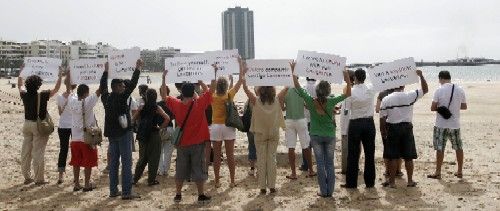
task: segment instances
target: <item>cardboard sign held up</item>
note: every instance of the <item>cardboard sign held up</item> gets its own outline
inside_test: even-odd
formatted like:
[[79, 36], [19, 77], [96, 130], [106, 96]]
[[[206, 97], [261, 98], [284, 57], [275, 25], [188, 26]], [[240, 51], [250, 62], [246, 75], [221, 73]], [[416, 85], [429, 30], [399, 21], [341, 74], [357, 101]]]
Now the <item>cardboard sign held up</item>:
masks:
[[69, 64], [70, 66], [70, 70], [71, 80], [72, 84], [99, 84], [102, 75], [105, 69], [105, 64], [107, 60], [105, 59], [80, 59], [78, 60], [71, 60]]
[[394, 62], [384, 63], [372, 68], [368, 69], [369, 76], [372, 83], [374, 90], [381, 91], [419, 82], [419, 79], [416, 73], [416, 66], [413, 58], [406, 58], [393, 61]]
[[24, 57], [24, 68], [20, 76], [25, 77], [33, 75], [37, 75], [41, 78], [46, 81], [56, 81], [58, 77], [59, 71], [59, 67], [62, 63], [62, 60], [60, 59], [41, 57]]
[[248, 70], [245, 76], [248, 85], [253, 86], [293, 86], [293, 82], [292, 73], [290, 65], [291, 60], [283, 59], [285, 60], [247, 60], [246, 62]]
[[111, 79], [120, 78], [130, 78], [133, 73], [135, 69], [137, 60], [140, 58], [140, 48], [131, 48], [133, 49], [116, 50], [109, 52], [108, 56], [109, 68], [109, 77], [107, 77]]
[[346, 58], [331, 54], [318, 53], [313, 51], [298, 51], [297, 59], [296, 61], [295, 72], [297, 75], [312, 78], [318, 80], [322, 80], [327, 81], [331, 83], [335, 83], [340, 84], [343, 82], [343, 72], [346, 65]]

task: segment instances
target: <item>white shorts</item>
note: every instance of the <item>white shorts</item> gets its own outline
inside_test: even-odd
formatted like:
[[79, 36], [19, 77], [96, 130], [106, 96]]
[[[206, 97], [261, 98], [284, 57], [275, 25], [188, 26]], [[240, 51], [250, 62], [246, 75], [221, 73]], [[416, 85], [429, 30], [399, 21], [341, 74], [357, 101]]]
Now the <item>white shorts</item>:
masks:
[[301, 147], [304, 149], [308, 148], [310, 145], [310, 139], [307, 126], [307, 122], [306, 119], [301, 119], [297, 120], [285, 120], [286, 127], [285, 134], [285, 143], [288, 149], [289, 148], [296, 148], [297, 136], [299, 137]]
[[228, 127], [223, 124], [212, 124], [210, 127], [210, 140], [213, 141], [231, 140], [235, 140], [236, 138], [236, 133], [235, 128], [231, 127]]

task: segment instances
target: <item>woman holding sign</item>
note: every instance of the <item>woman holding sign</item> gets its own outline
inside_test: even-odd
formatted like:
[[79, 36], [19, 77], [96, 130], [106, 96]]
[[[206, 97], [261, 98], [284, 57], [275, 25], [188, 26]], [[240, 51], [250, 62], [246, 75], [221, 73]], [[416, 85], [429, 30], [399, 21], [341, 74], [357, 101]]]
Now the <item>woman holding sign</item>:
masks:
[[215, 89], [216, 90], [212, 97], [212, 124], [210, 128], [210, 139], [212, 142], [214, 150], [214, 163], [215, 185], [217, 187], [221, 187], [219, 182], [220, 178], [221, 152], [222, 142], [224, 141], [230, 174], [230, 188], [235, 187], [235, 171], [234, 148], [234, 142], [236, 138], [236, 132], [235, 128], [227, 126], [225, 124], [227, 116], [226, 111], [226, 101], [232, 101], [234, 97], [241, 87], [242, 82], [242, 78], [244, 78], [241, 58], [239, 58], [240, 70], [239, 78], [236, 84], [228, 90], [228, 81], [226, 77], [222, 76], [217, 79], [217, 83]]
[[[320, 188], [320, 192], [317, 196], [326, 197], [332, 197], [335, 182], [334, 167], [334, 163], [335, 135], [335, 124], [332, 120], [333, 112], [335, 108], [335, 105], [351, 95], [351, 84], [348, 72], [344, 70], [344, 81], [347, 83], [343, 94], [337, 97], [329, 97], [331, 93], [331, 87], [328, 81], [320, 81], [316, 88], [316, 97], [314, 98], [309, 95], [306, 90], [301, 87], [297, 76], [293, 76], [294, 84], [299, 96], [303, 98], [307, 108], [310, 112], [311, 121], [309, 135], [310, 133], [311, 144], [314, 150], [315, 157], [317, 164], [317, 177]], [[291, 64], [292, 71], [294, 71], [295, 63]]]
[[[258, 97], [250, 91], [244, 79], [240, 79], [243, 81], [243, 87], [246, 94], [252, 107], [252, 113], [250, 130], [254, 135], [256, 149], [258, 160], [257, 159], [258, 181], [261, 194], [266, 194], [266, 188], [269, 188], [271, 194], [276, 192], [275, 183], [276, 185], [276, 171], [277, 167], [276, 154], [277, 148], [279, 141], [279, 128], [285, 129], [285, 123], [280, 104], [284, 99], [276, 97], [276, 89], [272, 86], [262, 86], [257, 90], [258, 94]], [[246, 72], [246, 67], [245, 70], [243, 74]]]
[[[44, 168], [45, 164], [44, 157], [45, 149], [50, 133], [41, 131], [39, 130], [37, 120], [48, 120], [50, 117], [47, 108], [47, 104], [49, 99], [57, 94], [61, 85], [62, 72], [62, 68], [59, 66], [59, 72], [55, 87], [51, 90], [44, 90], [39, 92], [43, 80], [37, 75], [28, 76], [25, 82], [25, 86], [26, 90], [23, 89], [23, 78], [21, 77], [24, 65], [21, 68], [20, 75], [18, 78], [18, 87], [24, 106], [25, 121], [22, 130], [24, 139], [21, 151], [21, 167], [24, 178], [24, 184], [29, 184], [33, 182], [38, 185], [46, 184], [44, 177]], [[31, 165], [33, 159], [34, 181], [31, 177]]]

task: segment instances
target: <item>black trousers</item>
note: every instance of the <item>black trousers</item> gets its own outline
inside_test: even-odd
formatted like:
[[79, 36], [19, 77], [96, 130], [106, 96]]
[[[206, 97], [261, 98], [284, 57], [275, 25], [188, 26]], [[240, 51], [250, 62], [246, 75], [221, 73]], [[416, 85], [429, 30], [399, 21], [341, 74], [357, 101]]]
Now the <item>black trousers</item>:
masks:
[[359, 167], [360, 147], [361, 143], [363, 146], [365, 156], [364, 173], [364, 180], [367, 187], [373, 187], [375, 183], [375, 163], [374, 159], [375, 149], [375, 141], [376, 131], [374, 122], [373, 118], [364, 118], [358, 119], [350, 120], [349, 124], [348, 137], [348, 154], [347, 161], [346, 184], [347, 188], [356, 188], [357, 184]]
[[58, 128], [58, 134], [60, 142], [60, 148], [58, 158], [58, 162], [57, 167], [58, 165], [58, 172], [64, 172], [66, 166], [68, 153], [70, 136], [71, 136], [71, 129], [69, 128]]
[[137, 162], [134, 175], [134, 181], [137, 182], [141, 177], [144, 171], [146, 166], [148, 166], [148, 183], [153, 183], [156, 179], [159, 163], [161, 151], [161, 142], [158, 130], [151, 133], [149, 138], [145, 141], [139, 141], [139, 159]]

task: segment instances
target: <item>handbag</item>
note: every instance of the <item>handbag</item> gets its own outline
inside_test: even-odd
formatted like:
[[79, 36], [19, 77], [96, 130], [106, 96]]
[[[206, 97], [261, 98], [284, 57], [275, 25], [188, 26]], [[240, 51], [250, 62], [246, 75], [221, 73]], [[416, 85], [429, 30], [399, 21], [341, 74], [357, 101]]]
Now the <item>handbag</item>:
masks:
[[441, 106], [437, 108], [437, 113], [439, 113], [444, 119], [448, 119], [451, 118], [452, 114], [450, 110], [449, 109], [450, 106], [453, 98], [454, 90], [455, 85], [453, 83], [452, 90], [448, 106], [449, 107]]
[[126, 110], [126, 113], [119, 116], [118, 119], [120, 126], [124, 129], [130, 128], [128, 127], [130, 126], [129, 124], [130, 120], [129, 122], [129, 116], [128, 118], [127, 114], [130, 113], [130, 109], [131, 103], [132, 98], [129, 98], [129, 101], [128, 106]]
[[45, 119], [41, 120], [39, 115], [40, 109], [40, 102], [41, 98], [40, 93], [38, 93], [37, 98], [37, 128], [39, 132], [42, 136], [49, 136], [54, 130], [54, 124], [51, 117], [47, 111]]
[[180, 141], [182, 137], [184, 128], [187, 122], [189, 116], [191, 112], [193, 106], [195, 102], [196, 101], [193, 101], [190, 106], [186, 115], [184, 119], [184, 122], [182, 126], [180, 127], [176, 127], [174, 131], [172, 132], [171, 137], [172, 145], [175, 145], [173, 146], [178, 147], [180, 143]]
[[232, 98], [231, 100], [228, 93], [228, 99], [225, 104], [226, 106], [226, 116], [225, 125], [228, 127], [232, 127], [237, 129], [241, 131], [244, 129], [243, 123], [241, 118], [239, 115], [237, 108], [232, 100]]
[[247, 104], [246, 104], [242, 118], [243, 126], [242, 132], [248, 132], [250, 131], [251, 123], [252, 112], [249, 101]]
[[[85, 115], [85, 111], [84, 104], [85, 99], [83, 99], [82, 102], [82, 115], [83, 123], [84, 139], [84, 143], [91, 146], [101, 145], [102, 141], [102, 130], [98, 127], [97, 120], [96, 118], [96, 126], [86, 127]], [[94, 117], [95, 119], [95, 114]]]

